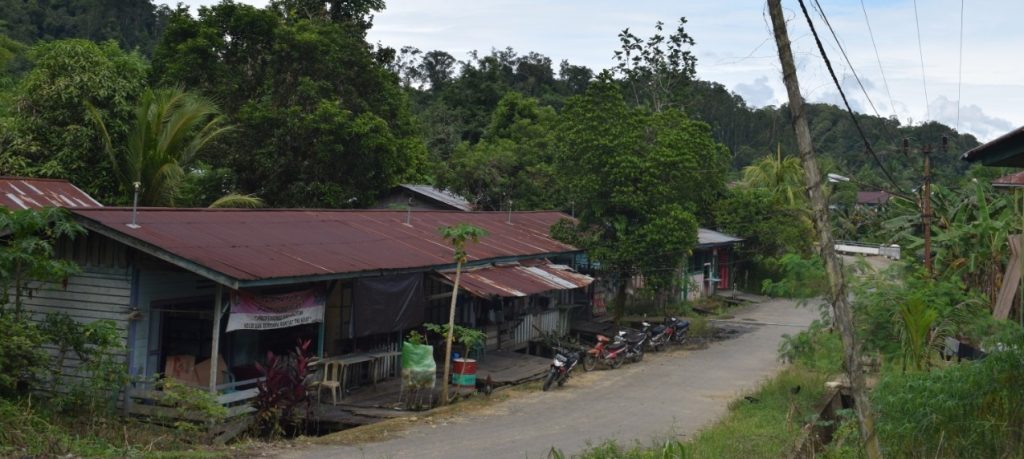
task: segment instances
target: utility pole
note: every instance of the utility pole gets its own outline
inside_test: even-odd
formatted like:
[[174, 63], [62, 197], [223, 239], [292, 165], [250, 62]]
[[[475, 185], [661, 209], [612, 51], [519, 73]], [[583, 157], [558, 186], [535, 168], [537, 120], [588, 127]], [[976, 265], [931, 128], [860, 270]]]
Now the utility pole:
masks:
[[[929, 278], [933, 278], [933, 268], [931, 244], [931, 222], [932, 214], [931, 210], [930, 187], [931, 181], [930, 170], [931, 160], [930, 162], [931, 146], [932, 145], [928, 144], [923, 147], [922, 152], [924, 159], [924, 173], [922, 218], [924, 237], [924, 262]], [[943, 136], [943, 149], [945, 149], [947, 139]]]
[[[932, 221], [931, 198], [931, 163], [930, 156], [932, 152], [932, 148], [931, 144], [925, 144], [921, 150], [924, 162], [924, 171], [922, 192], [921, 199], [921, 213], [924, 242], [924, 264], [929, 278], [933, 277], [934, 273], [931, 244], [931, 225]], [[948, 146], [948, 137], [942, 136], [942, 152], [946, 153]], [[906, 156], [909, 146], [909, 139], [903, 139], [903, 152]]]
[[859, 421], [861, 436], [868, 459], [881, 459], [882, 453], [875, 430], [874, 417], [867, 394], [866, 385], [860, 357], [860, 346], [855, 333], [852, 310], [846, 291], [842, 266], [835, 252], [826, 203], [821, 184], [822, 175], [812, 145], [808, 122], [806, 118], [794, 62], [780, 0], [768, 0], [768, 7], [772, 22], [795, 132], [816, 227], [821, 245], [821, 252], [829, 279], [830, 295], [835, 317], [844, 347], [844, 360]]

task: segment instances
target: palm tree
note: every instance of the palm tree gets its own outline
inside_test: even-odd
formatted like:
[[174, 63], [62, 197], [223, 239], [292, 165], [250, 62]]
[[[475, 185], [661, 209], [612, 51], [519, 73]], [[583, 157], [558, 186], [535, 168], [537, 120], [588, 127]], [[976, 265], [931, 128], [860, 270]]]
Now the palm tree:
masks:
[[784, 203], [791, 208], [807, 208], [806, 197], [804, 190], [804, 172], [798, 156], [782, 157], [780, 146], [775, 156], [766, 156], [749, 166], [744, 167], [742, 171], [742, 183], [748, 187], [766, 189], [783, 199]]
[[193, 161], [204, 146], [218, 136], [231, 128], [225, 124], [226, 118], [212, 101], [179, 88], [147, 90], [141, 98], [135, 112], [135, 121], [130, 129], [126, 145], [115, 149], [112, 145], [108, 131], [98, 111], [93, 107], [88, 107], [91, 117], [101, 132], [103, 141], [123, 190], [134, 190], [134, 183], [142, 184], [138, 204], [146, 206], [173, 206], [185, 174], [185, 168]]

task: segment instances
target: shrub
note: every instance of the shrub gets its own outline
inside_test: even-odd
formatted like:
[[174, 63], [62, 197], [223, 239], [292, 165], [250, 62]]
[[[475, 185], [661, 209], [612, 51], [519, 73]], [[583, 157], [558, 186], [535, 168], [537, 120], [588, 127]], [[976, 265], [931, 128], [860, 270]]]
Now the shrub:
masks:
[[779, 349], [780, 359], [786, 362], [801, 365], [814, 371], [827, 374], [838, 373], [842, 371], [843, 348], [840, 336], [829, 329], [823, 321], [815, 320], [808, 329], [795, 335], [784, 334]]
[[762, 283], [762, 290], [764, 294], [771, 296], [793, 298], [810, 298], [824, 294], [828, 288], [828, 282], [821, 257], [803, 257], [797, 254], [787, 254], [778, 259], [763, 259], [765, 266], [770, 270], [777, 273], [779, 280], [765, 279]]
[[[268, 351], [264, 365], [255, 364], [265, 379], [257, 384], [258, 395], [254, 403], [256, 408], [256, 429], [263, 438], [270, 438], [285, 434], [294, 434], [304, 430], [312, 412], [311, 398], [305, 385], [308, 373], [311, 340], [300, 340], [292, 352], [287, 356], [278, 356]], [[298, 417], [300, 409], [302, 416]]]
[[45, 338], [32, 321], [28, 319], [27, 314], [0, 310], [0, 330], [3, 330], [4, 338], [0, 340], [0, 396], [11, 396], [20, 389], [27, 390], [39, 380], [45, 369], [49, 368], [47, 355], [42, 349]]
[[872, 393], [872, 402], [879, 413], [878, 432], [888, 455], [896, 457], [1017, 457], [1024, 448], [1024, 395], [1024, 340], [1018, 340], [1006, 350], [994, 352], [983, 360], [964, 363], [928, 372], [893, 372], [885, 374], [877, 387]]

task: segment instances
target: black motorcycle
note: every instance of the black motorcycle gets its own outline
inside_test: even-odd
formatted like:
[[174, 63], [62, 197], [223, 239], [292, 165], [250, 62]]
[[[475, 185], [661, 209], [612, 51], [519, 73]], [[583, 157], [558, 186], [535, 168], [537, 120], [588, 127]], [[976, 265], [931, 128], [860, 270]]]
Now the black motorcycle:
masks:
[[678, 343], [684, 342], [689, 329], [690, 322], [686, 320], [670, 317], [662, 324], [652, 326], [649, 322], [642, 322], [643, 330], [648, 336], [648, 349], [656, 351], [661, 351], [667, 343], [671, 342]]
[[626, 345], [625, 356], [626, 360], [630, 360], [636, 362], [642, 361], [644, 356], [644, 351], [647, 345], [648, 335], [646, 332], [629, 329], [619, 331], [615, 338], [615, 343], [622, 343]]
[[548, 372], [542, 387], [542, 391], [548, 391], [552, 384], [556, 382], [559, 387], [565, 384], [572, 371], [582, 359], [582, 351], [571, 349], [561, 346], [553, 346], [554, 356]]

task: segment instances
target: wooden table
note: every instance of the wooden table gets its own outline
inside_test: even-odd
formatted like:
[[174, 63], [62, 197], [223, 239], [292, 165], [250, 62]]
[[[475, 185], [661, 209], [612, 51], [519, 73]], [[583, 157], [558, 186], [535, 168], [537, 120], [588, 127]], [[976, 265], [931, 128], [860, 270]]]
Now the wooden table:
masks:
[[378, 381], [383, 378], [381, 364], [388, 357], [393, 357], [401, 355], [401, 351], [375, 351], [374, 352], [356, 353], [346, 354], [339, 356], [325, 358], [324, 361], [339, 363], [341, 364], [341, 385], [342, 399], [347, 389], [347, 374], [349, 366], [355, 365], [368, 362], [370, 366], [370, 377], [375, 389]]

